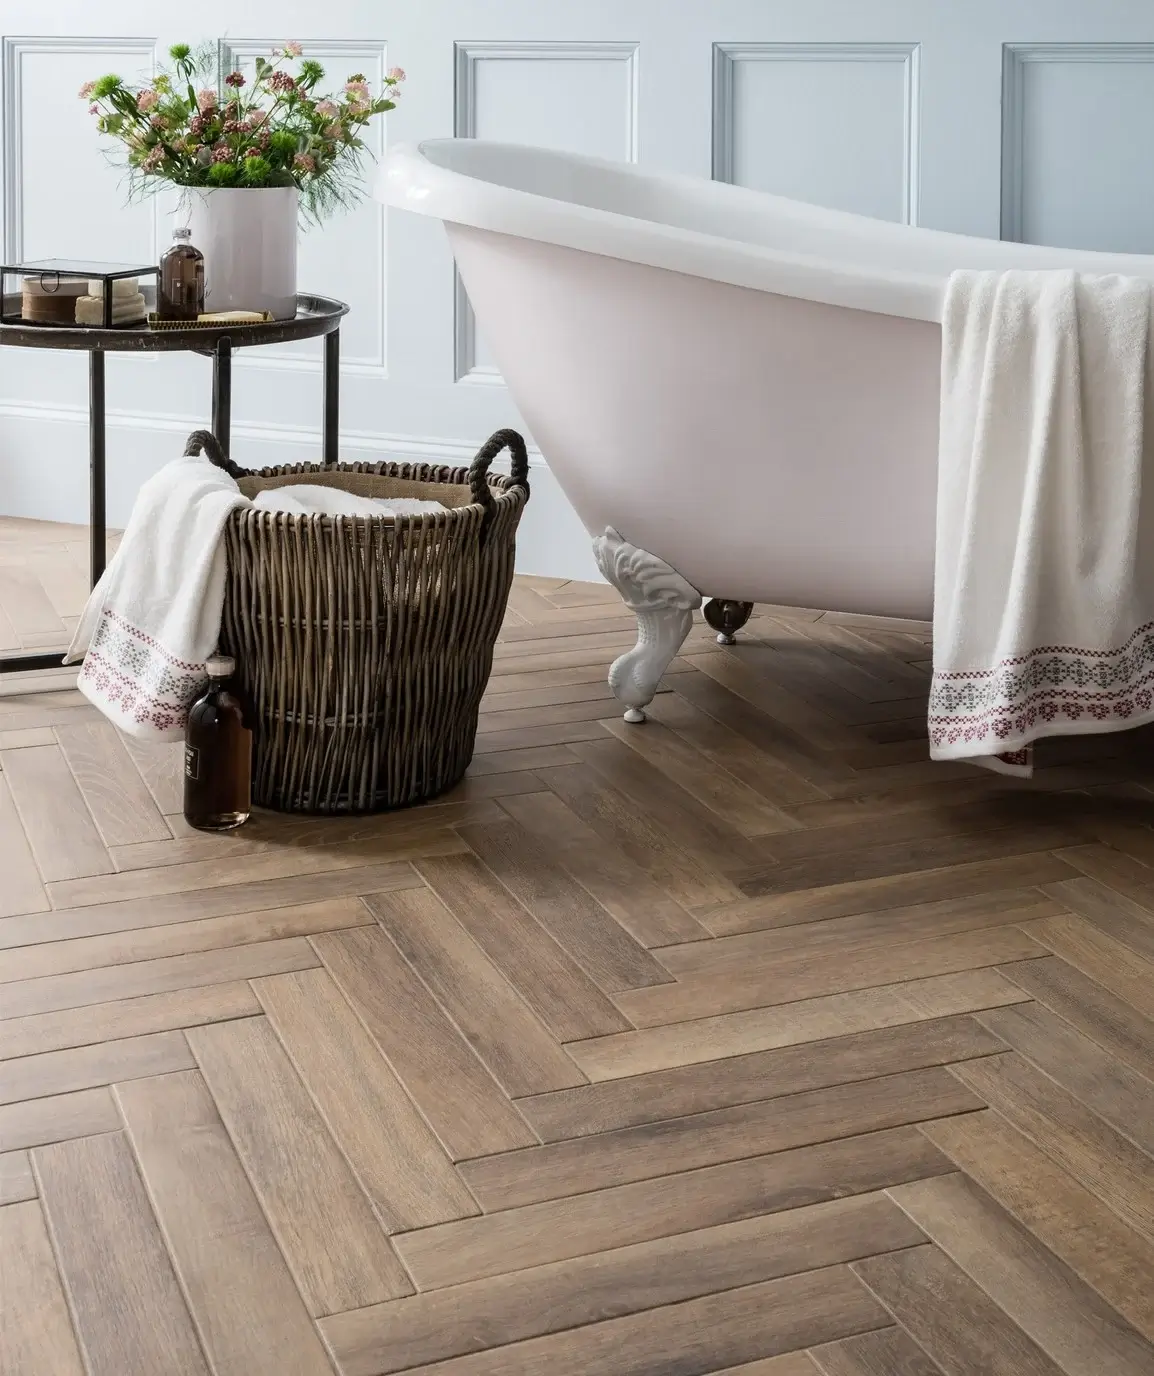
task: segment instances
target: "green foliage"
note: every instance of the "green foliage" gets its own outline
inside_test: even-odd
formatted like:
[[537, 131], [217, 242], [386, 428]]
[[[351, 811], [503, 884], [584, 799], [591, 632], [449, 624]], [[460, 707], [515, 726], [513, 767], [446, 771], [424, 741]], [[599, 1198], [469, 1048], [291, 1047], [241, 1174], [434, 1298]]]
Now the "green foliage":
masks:
[[243, 162], [243, 180], [246, 185], [260, 187], [267, 184], [272, 170], [272, 165], [269, 160], [261, 156], [251, 156], [245, 158]]
[[269, 138], [269, 153], [278, 155], [282, 159], [292, 159], [297, 152], [301, 141], [299, 135], [289, 130], [279, 130], [272, 133]]
[[286, 43], [268, 58], [256, 57], [251, 78], [240, 86], [226, 81], [233, 64], [224, 65], [221, 45], [206, 43], [196, 48], [178, 43], [168, 50], [174, 69], [160, 72], [148, 86], [130, 86], [113, 73], [85, 85], [81, 96], [93, 102], [98, 131], [118, 140], [133, 191], [146, 194], [167, 183], [191, 187], [233, 187], [251, 189], [296, 185], [304, 219], [315, 223], [357, 204], [364, 194], [363, 162], [369, 151], [362, 136], [370, 119], [396, 107], [397, 81], [391, 76], [375, 98], [363, 74], [352, 75], [343, 91], [324, 98], [314, 90], [326, 73], [318, 61], [300, 58], [299, 45]]

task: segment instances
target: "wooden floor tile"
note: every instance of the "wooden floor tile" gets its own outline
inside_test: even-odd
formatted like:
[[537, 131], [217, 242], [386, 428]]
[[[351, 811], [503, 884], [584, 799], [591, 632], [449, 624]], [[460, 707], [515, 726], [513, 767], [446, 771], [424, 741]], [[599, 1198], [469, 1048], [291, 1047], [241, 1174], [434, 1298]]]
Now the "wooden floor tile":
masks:
[[770, 1050], [544, 1094], [520, 1100], [519, 1107], [544, 1142], [578, 1137], [730, 1106], [989, 1055], [1006, 1049], [1005, 1042], [969, 1017], [954, 1017], [859, 1033], [801, 1046]]
[[116, 729], [108, 721], [92, 721], [57, 727], [55, 733], [66, 761], [87, 804], [105, 845], [110, 847], [139, 842], [169, 839], [171, 834], [154, 800], [124, 747]]
[[133, 1037], [260, 1013], [260, 1006], [247, 982], [232, 982], [151, 995], [54, 1012], [30, 1015], [0, 1021], [0, 1060], [96, 1044], [108, 1040]]
[[1014, 1053], [956, 1067], [952, 1072], [1010, 1123], [1111, 1207], [1124, 1221], [1154, 1242], [1154, 1172], [1151, 1157], [1108, 1125], [1081, 1102]]
[[856, 1263], [853, 1270], [948, 1376], [1059, 1376], [1062, 1371], [1003, 1311], [940, 1250], [929, 1245]]
[[0, 764], [43, 879], [47, 881], [64, 881], [111, 873], [113, 866], [109, 854], [59, 746], [41, 746], [2, 752]]
[[1057, 957], [1003, 966], [1001, 972], [1033, 998], [1047, 1007], [1064, 1021], [1089, 1037], [1117, 1059], [1154, 1081], [1154, 1019], [1143, 1017], [1130, 1005]]
[[943, 1069], [930, 1069], [729, 1108], [465, 1162], [460, 1169], [486, 1210], [513, 1207], [719, 1161], [736, 1159], [976, 1109], [983, 1103]]
[[1154, 1342], [1154, 1292], [1147, 1280], [1154, 1272], [1154, 1246], [1135, 1232], [1081, 1183], [995, 1113], [987, 1112], [921, 1125], [920, 1131], [939, 1146], [965, 1174], [1030, 1230], [1053, 1255], [1063, 1261], [1145, 1337]]
[[0, 1106], [110, 1084], [120, 1080], [140, 1078], [193, 1068], [193, 1062], [184, 1035], [177, 1030], [118, 1040], [104, 1041], [80, 1048], [40, 1053], [0, 1063]]
[[923, 1240], [921, 1232], [884, 1196], [868, 1195], [725, 1224], [567, 1261], [435, 1291], [326, 1320], [321, 1327], [340, 1364], [348, 1369], [386, 1373], [657, 1307], [856, 1259], [863, 1249], [871, 1253], [914, 1245]]
[[369, 1035], [328, 974], [322, 971], [304, 971], [255, 981], [256, 992], [285, 1049], [384, 1224], [390, 1230], [421, 1226], [478, 1212], [476, 1204], [431, 1130], [417, 1111]]
[[1099, 1376], [1103, 1369], [1121, 1376], [1140, 1376], [1154, 1368], [1154, 1348], [1060, 1261], [977, 1186], [958, 1173], [892, 1188], [889, 1194], [911, 1218], [1068, 1376]]
[[629, 1024], [598, 986], [476, 858], [450, 857], [420, 861], [419, 873], [558, 1040], [573, 1040], [624, 1029]]
[[369, 1305], [412, 1292], [412, 1288], [355, 1178], [276, 1037], [263, 1017], [198, 1028], [187, 1034], [197, 1062], [311, 1315], [318, 1316]]
[[366, 905], [510, 1097], [523, 1096], [585, 1083], [585, 1078], [555, 1039], [436, 896], [424, 889], [368, 896]]
[[[380, 930], [359, 929], [317, 937], [313, 944], [328, 971], [453, 1160], [507, 1151], [539, 1141], [455, 1024], [390, 939]], [[469, 994], [467, 985], [454, 989], [456, 999]]]
[[35, 1152], [35, 1165], [63, 1279], [68, 1291], [80, 1340], [91, 1376], [124, 1376], [128, 1372], [163, 1371], [178, 1376], [202, 1376], [209, 1371], [132, 1153], [122, 1133], [117, 1132], [42, 1148]]
[[949, 1171], [952, 1163], [914, 1128], [901, 1127], [717, 1165], [497, 1212], [398, 1236], [396, 1246], [421, 1290], [430, 1290], [698, 1229], [879, 1189], [889, 1184]]
[[[413, 1369], [422, 1376], [537, 1376], [546, 1371], [552, 1376], [645, 1376], [659, 1370], [707, 1371], [709, 1362], [743, 1363], [885, 1325], [885, 1312], [844, 1267], [833, 1267], [577, 1328], [482, 1353]], [[374, 1368], [350, 1362], [342, 1365], [342, 1376], [369, 1376]]]
[[0, 1356], [5, 1376], [83, 1376], [84, 1370], [77, 1347], [56, 1263], [39, 1204], [33, 1200], [0, 1207], [0, 1316]]
[[892, 1327], [845, 1339], [816, 1349], [810, 1355], [821, 1376], [943, 1376], [943, 1368], [932, 1362], [925, 1352], [903, 1329]]
[[118, 1099], [140, 1169], [214, 1376], [331, 1376], [330, 1365], [286, 1265], [202, 1079], [195, 1071], [118, 1086]]

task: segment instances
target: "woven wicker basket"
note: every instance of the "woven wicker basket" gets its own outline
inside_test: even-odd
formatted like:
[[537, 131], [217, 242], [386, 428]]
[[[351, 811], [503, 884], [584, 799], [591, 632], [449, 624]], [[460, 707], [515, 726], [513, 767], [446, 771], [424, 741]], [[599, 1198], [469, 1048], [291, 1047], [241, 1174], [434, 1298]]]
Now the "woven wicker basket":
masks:
[[[301, 516], [242, 508], [231, 515], [224, 530], [229, 568], [219, 648], [236, 658], [238, 678], [254, 708], [253, 802], [272, 809], [317, 813], [372, 812], [410, 804], [445, 791], [462, 777], [472, 756], [479, 709], [513, 574], [516, 530], [528, 495], [526, 444], [515, 431], [501, 430], [488, 439], [468, 469], [413, 463], [349, 464], [326, 468], [308, 464], [246, 472], [225, 458], [211, 433], [199, 430], [190, 437], [186, 453], [203, 453], [237, 479], [244, 494], [295, 483], [330, 485], [365, 496], [433, 498], [449, 510], [401, 517]], [[511, 478], [487, 475], [493, 458], [507, 447], [511, 453]]]

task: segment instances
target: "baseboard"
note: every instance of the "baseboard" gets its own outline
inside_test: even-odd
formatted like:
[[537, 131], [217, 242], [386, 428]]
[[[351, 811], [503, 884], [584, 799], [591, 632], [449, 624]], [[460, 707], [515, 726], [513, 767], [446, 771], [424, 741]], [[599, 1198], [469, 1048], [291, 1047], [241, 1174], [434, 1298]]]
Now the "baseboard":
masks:
[[[0, 400], [0, 515], [86, 524], [88, 517], [87, 408]], [[518, 571], [546, 576], [602, 581], [591, 556], [589, 537], [538, 450], [530, 450], [532, 498], [524, 516], [518, 542]], [[106, 427], [111, 441], [107, 479], [108, 520], [112, 526], [125, 524], [138, 488], [162, 463], [179, 453], [188, 434], [203, 424], [202, 418], [109, 410]], [[469, 464], [476, 451], [476, 444], [449, 438], [341, 430], [341, 457], [371, 460], [408, 458], [453, 465]], [[271, 423], [235, 423], [232, 428], [234, 457], [245, 466], [260, 467], [296, 462], [319, 453], [320, 431]]]

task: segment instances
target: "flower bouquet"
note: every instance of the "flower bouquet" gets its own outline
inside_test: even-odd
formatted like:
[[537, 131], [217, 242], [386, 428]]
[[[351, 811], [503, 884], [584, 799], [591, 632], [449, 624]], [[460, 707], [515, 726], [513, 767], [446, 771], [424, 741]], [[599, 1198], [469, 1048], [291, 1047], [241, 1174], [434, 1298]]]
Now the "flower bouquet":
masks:
[[250, 76], [224, 65], [219, 44], [194, 51], [185, 43], [170, 47], [171, 69], [162, 69], [149, 84], [133, 85], [111, 73], [80, 88], [100, 132], [118, 141], [134, 191], [155, 191], [169, 184], [183, 188], [194, 243], [205, 255], [207, 293], [212, 310], [267, 309], [280, 319], [295, 312], [296, 226], [298, 214], [315, 225], [336, 211], [353, 207], [364, 193], [363, 164], [369, 150], [363, 136], [371, 119], [395, 108], [406, 73], [392, 67], [376, 94], [363, 74], [352, 75], [337, 93], [322, 95], [317, 90], [326, 73], [319, 62], [303, 57], [301, 43], [289, 42], [272, 51], [271, 58], [257, 57]]

